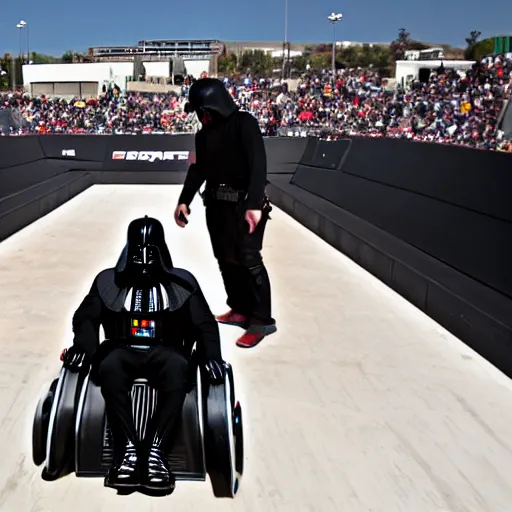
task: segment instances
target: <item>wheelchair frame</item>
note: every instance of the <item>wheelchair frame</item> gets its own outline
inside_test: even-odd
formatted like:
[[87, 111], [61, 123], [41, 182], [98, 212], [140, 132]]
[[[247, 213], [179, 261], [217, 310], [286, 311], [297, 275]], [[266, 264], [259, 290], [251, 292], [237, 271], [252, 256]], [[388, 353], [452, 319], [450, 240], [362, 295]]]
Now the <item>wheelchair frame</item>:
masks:
[[[33, 461], [38, 466], [45, 463], [41, 477], [47, 481], [53, 481], [74, 472], [77, 477], [104, 477], [112, 459], [111, 439], [105, 412], [105, 403], [99, 387], [90, 378], [89, 374], [71, 372], [62, 367], [59, 375], [50, 385], [40, 398], [34, 416], [32, 441]], [[178, 480], [204, 481], [209, 475], [214, 495], [219, 498], [234, 498], [238, 491], [243, 471], [244, 456], [242, 410], [240, 403], [235, 400], [235, 391], [232, 367], [226, 363], [225, 379], [222, 383], [210, 384], [205, 374], [196, 366], [196, 379], [186, 396], [182, 411], [182, 416], [177, 425], [168, 459], [170, 467]], [[154, 410], [158, 396], [157, 391], [150, 387], [145, 379], [135, 379], [132, 390], [132, 404], [137, 434], [142, 436]]]

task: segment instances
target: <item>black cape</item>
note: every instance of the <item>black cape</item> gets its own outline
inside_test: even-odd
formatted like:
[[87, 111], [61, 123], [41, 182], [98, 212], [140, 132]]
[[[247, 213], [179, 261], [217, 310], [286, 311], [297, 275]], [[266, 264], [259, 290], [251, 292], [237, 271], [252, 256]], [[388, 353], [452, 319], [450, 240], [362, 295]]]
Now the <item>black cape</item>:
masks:
[[[204, 360], [221, 359], [220, 335], [217, 322], [208, 305], [197, 280], [191, 273], [183, 269], [173, 268], [166, 271], [162, 283], [169, 297], [169, 309], [166, 313], [166, 324], [169, 328], [169, 336], [166, 336], [165, 343], [182, 352], [186, 357], [190, 356], [192, 345], [196, 344], [197, 355]], [[93, 368], [115, 348], [126, 347], [125, 343], [112, 336], [117, 330], [118, 315], [122, 314], [124, 304], [129, 289], [116, 285], [116, 271], [112, 267], [99, 273], [96, 277], [90, 290], [73, 316], [74, 343], [84, 349], [92, 360]], [[100, 344], [99, 329], [103, 325], [106, 341]]]

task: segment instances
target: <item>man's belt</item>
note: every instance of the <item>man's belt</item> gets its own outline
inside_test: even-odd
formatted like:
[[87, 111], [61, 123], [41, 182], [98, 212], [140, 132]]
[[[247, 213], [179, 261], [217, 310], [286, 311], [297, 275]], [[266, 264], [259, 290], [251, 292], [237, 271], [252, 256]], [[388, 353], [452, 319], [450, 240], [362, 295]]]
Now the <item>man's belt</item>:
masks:
[[246, 191], [238, 190], [233, 187], [229, 185], [223, 184], [209, 187], [205, 190], [205, 195], [204, 200], [210, 198], [219, 201], [238, 203], [246, 197], [247, 193]]

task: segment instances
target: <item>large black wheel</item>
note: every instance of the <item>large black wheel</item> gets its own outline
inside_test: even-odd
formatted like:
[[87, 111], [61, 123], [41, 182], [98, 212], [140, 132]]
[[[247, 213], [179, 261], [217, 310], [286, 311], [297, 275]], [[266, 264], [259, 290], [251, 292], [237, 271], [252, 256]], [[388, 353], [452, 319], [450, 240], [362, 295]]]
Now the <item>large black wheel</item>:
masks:
[[46, 454], [48, 430], [51, 410], [53, 403], [55, 391], [57, 387], [58, 379], [54, 379], [48, 390], [42, 394], [37, 405], [33, 423], [32, 442], [32, 451], [33, 461], [36, 466], [40, 466], [46, 459]]
[[234, 384], [231, 366], [226, 363], [226, 376], [224, 383], [206, 386], [205, 409], [205, 429], [204, 433], [206, 466], [211, 482], [214, 494], [217, 498], [234, 498], [239, 489], [241, 476], [243, 472], [243, 440], [241, 408], [234, 400]]
[[235, 459], [235, 476], [237, 481], [235, 493], [236, 494], [243, 474], [244, 466], [244, 452], [243, 429], [242, 408], [239, 402], [237, 402], [234, 409], [233, 416], [233, 424]]
[[72, 472], [74, 465], [74, 437], [76, 410], [81, 389], [84, 379], [84, 375], [80, 373], [73, 373], [63, 368], [59, 376], [54, 394], [49, 421], [46, 451], [46, 463], [42, 475], [43, 480], [54, 480]]

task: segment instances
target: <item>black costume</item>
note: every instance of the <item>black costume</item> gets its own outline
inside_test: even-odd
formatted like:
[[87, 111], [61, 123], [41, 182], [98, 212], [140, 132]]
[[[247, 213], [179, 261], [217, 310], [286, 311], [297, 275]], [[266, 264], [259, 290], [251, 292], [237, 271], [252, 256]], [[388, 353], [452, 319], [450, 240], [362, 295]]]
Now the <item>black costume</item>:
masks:
[[[264, 232], [271, 208], [265, 194], [266, 178], [266, 155], [263, 138], [256, 120], [250, 113], [239, 111], [230, 95], [220, 80], [207, 78], [197, 81], [190, 89], [187, 112], [196, 112], [203, 124], [202, 128], [196, 135], [196, 161], [189, 169], [179, 201], [188, 207], [204, 182], [207, 181], [203, 197], [206, 208], [206, 219], [214, 254], [218, 262], [228, 298], [228, 306], [235, 312], [247, 318], [246, 327], [260, 326], [260, 332], [267, 334], [275, 331], [275, 322], [271, 314], [271, 291], [269, 278], [261, 256]], [[246, 210], [262, 210], [262, 217], [253, 233], [249, 235], [249, 227], [244, 217]]]
[[[165, 240], [162, 226], [157, 220], [146, 218], [132, 221], [128, 229], [128, 241], [115, 268], [105, 270], [96, 277], [90, 291], [73, 316], [74, 343], [64, 356], [64, 365], [73, 370], [92, 364], [91, 377], [100, 385], [113, 438], [115, 454], [114, 464], [106, 478], [105, 485], [113, 487], [131, 487], [141, 485], [150, 489], [173, 491], [176, 480], [169, 470], [166, 458], [173, 429], [180, 415], [190, 380], [188, 365], [194, 343], [198, 354], [212, 379], [222, 378], [223, 372], [218, 326], [195, 278], [188, 271], [174, 268]], [[131, 393], [133, 380], [143, 377], [158, 390], [157, 407], [146, 429], [143, 441], [138, 439], [133, 419]], [[99, 331], [100, 323], [104, 329], [106, 341], [99, 345]]]

